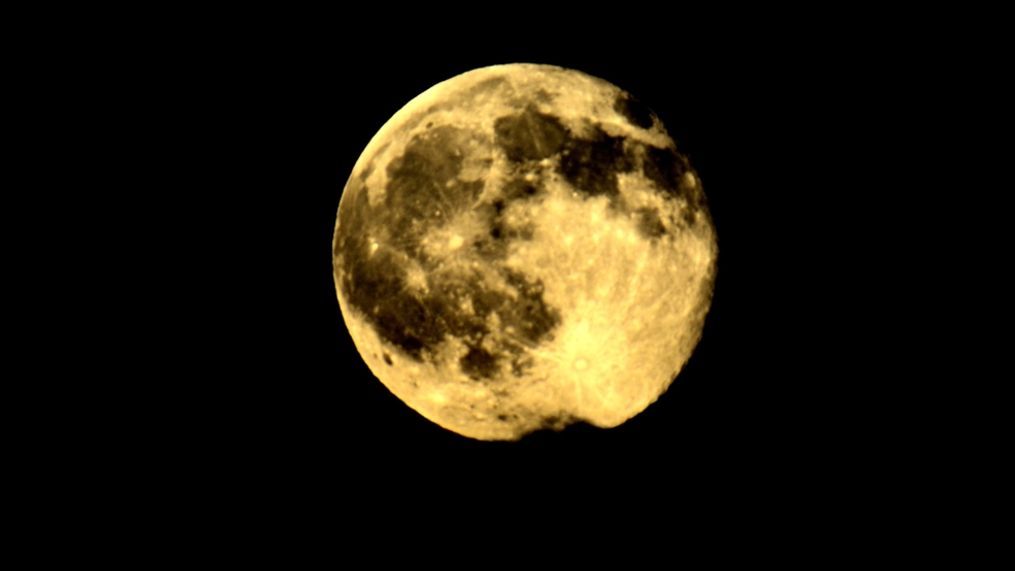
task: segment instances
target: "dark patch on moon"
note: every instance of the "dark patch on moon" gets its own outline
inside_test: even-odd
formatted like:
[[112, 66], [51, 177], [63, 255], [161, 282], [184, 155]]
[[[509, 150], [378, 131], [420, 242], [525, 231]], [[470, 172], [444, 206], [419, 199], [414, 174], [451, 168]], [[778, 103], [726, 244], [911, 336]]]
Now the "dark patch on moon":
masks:
[[693, 225], [696, 220], [697, 213], [704, 209], [704, 194], [698, 189], [684, 185], [685, 174], [691, 169], [687, 158], [671, 148], [658, 148], [648, 146], [645, 150], [642, 166], [643, 174], [649, 179], [661, 190], [671, 197], [683, 200], [685, 205], [683, 210], [682, 219], [689, 225]]
[[475, 200], [482, 192], [485, 186], [485, 179], [467, 181], [455, 180], [451, 191], [457, 191], [451, 205], [453, 211], [459, 211], [471, 208]]
[[[502, 361], [510, 361], [513, 374], [520, 375], [532, 365], [531, 360], [524, 358], [524, 348], [520, 345], [500, 339], [489, 329], [487, 317], [494, 312], [504, 328], [512, 328], [515, 337], [527, 345], [534, 346], [550, 338], [553, 330], [562, 322], [559, 312], [547, 305], [543, 298], [543, 284], [520, 273], [500, 268], [500, 273], [510, 287], [506, 292], [487, 287], [479, 277], [457, 281], [451, 278], [440, 280], [441, 286], [434, 289], [424, 300], [439, 317], [440, 327], [448, 336], [463, 340], [470, 351], [458, 361], [462, 372], [476, 380], [490, 379], [500, 374]], [[479, 346], [486, 338], [489, 346]], [[462, 310], [467, 305], [471, 305], [472, 311]]]
[[393, 344], [401, 348], [409, 355], [421, 361], [423, 351], [432, 349], [444, 340], [446, 333], [441, 327], [434, 307], [423, 300], [417, 298], [404, 291], [398, 295], [385, 299], [378, 299], [373, 312], [375, 323], [379, 334]]
[[516, 240], [529, 240], [533, 238], [534, 231], [531, 225], [513, 223], [509, 223], [504, 214], [511, 204], [528, 200], [540, 194], [542, 190], [538, 182], [527, 181], [522, 177], [513, 177], [506, 182], [497, 195], [477, 205], [476, 210], [488, 229], [487, 234], [474, 240], [472, 246], [474, 252], [487, 261], [496, 262], [503, 259], [507, 254], [508, 242]]
[[630, 154], [625, 148], [623, 137], [612, 137], [596, 126], [591, 138], [570, 138], [565, 145], [559, 168], [561, 173], [576, 190], [588, 196], [599, 196], [603, 195], [613, 198], [618, 197], [618, 173], [632, 171], [635, 165]]
[[567, 138], [567, 131], [563, 124], [554, 116], [539, 112], [530, 106], [518, 115], [511, 115], [499, 118], [495, 121], [494, 130], [497, 144], [503, 149], [509, 160], [516, 162], [545, 159], [557, 153]]
[[626, 118], [631, 124], [644, 129], [652, 128], [655, 116], [651, 109], [636, 98], [627, 93], [621, 93], [617, 97], [614, 103], [614, 110]]
[[660, 237], [666, 234], [666, 228], [664, 226], [657, 210], [653, 208], [640, 208], [635, 211], [637, 226], [640, 233], [644, 236], [651, 239]]
[[560, 431], [568, 425], [568, 419], [563, 416], [556, 415], [543, 418], [540, 423], [540, 429], [547, 430]]
[[[534, 345], [548, 338], [560, 321], [560, 314], [544, 302], [540, 283], [530, 281], [513, 273], [509, 281], [514, 287], [511, 294], [489, 288], [478, 280], [465, 283], [438, 280], [426, 295], [408, 290], [404, 273], [399, 267], [395, 258], [377, 253], [371, 258], [349, 257], [340, 283], [351, 305], [359, 309], [381, 338], [414, 360], [421, 362], [450, 336], [459, 339], [474, 348], [460, 364], [463, 372], [476, 379], [486, 379], [496, 375], [502, 361], [510, 361], [512, 373], [520, 376], [530, 364], [523, 358], [524, 348], [504, 340], [493, 343], [494, 352], [482, 349], [475, 345], [491, 334], [486, 318], [495, 311], [503, 326], [512, 328], [516, 336], [529, 345]], [[384, 353], [384, 361], [392, 366], [391, 356]], [[471, 304], [472, 310], [464, 309]]]
[[502, 323], [515, 328], [523, 339], [533, 344], [539, 343], [549, 338], [550, 334], [561, 322], [561, 316], [557, 311], [546, 304], [543, 299], [544, 284], [539, 280], [534, 280], [523, 274], [509, 269], [504, 269], [502, 273], [507, 281], [518, 293], [518, 297], [501, 316]]
[[385, 204], [390, 214], [397, 217], [396, 231], [406, 232], [410, 221], [426, 221], [432, 225], [439, 224], [453, 215], [455, 211], [469, 208], [482, 191], [485, 176], [469, 182], [460, 181], [457, 176], [461, 171], [465, 155], [470, 152], [467, 142], [471, 134], [451, 126], [438, 126], [412, 138], [403, 154], [390, 162], [387, 168], [388, 180]]
[[[560, 322], [560, 314], [543, 301], [543, 284], [520, 273], [497, 267], [498, 257], [489, 258], [506, 283], [506, 292], [486, 283], [478, 273], [469, 274], [460, 268], [440, 270], [420, 260], [428, 282], [426, 292], [412, 289], [408, 284], [406, 260], [413, 252], [398, 249], [396, 244], [387, 244], [382, 248], [371, 249], [371, 236], [383, 234], [380, 226], [391, 223], [394, 216], [387, 207], [371, 209], [364, 187], [348, 198], [340, 213], [340, 221], [335, 243], [336, 264], [340, 264], [339, 283], [349, 303], [358, 309], [382, 339], [414, 360], [422, 362], [450, 337], [462, 340], [471, 349], [459, 362], [460, 369], [472, 378], [482, 380], [498, 376], [502, 362], [511, 362], [512, 373], [519, 374], [525, 367], [522, 347], [497, 338], [489, 328], [488, 317], [495, 312], [501, 324], [514, 330], [514, 335], [527, 345], [535, 345], [546, 339]], [[498, 238], [489, 241], [503, 243], [524, 237], [524, 230], [504, 225]], [[499, 207], [492, 205], [488, 208], [491, 216], [500, 216], [507, 203]], [[385, 353], [385, 363], [394, 363]], [[479, 346], [486, 338], [487, 346]]]
[[489, 232], [489, 239], [495, 242], [504, 242], [504, 253], [506, 253], [507, 242], [518, 240], [532, 240], [534, 233], [534, 229], [529, 225], [509, 225], [501, 219], [497, 219], [492, 222]]
[[694, 193], [688, 193], [687, 195], [688, 199], [685, 207], [682, 212], [682, 220], [689, 226], [694, 225], [696, 221], [698, 212], [702, 210], [701, 204], [694, 199], [700, 195]]
[[[566, 144], [572, 147], [579, 162], [607, 159], [610, 167], [624, 166], [622, 140], [602, 136], [593, 141], [575, 142], [557, 119], [528, 108], [519, 115], [500, 119], [496, 141], [512, 159], [521, 161], [518, 172], [496, 193], [479, 204], [486, 177], [484, 173], [472, 182], [459, 179], [466, 157], [481, 147], [470, 143], [478, 135], [450, 126], [435, 125], [411, 139], [402, 154], [387, 165], [388, 183], [382, 205], [370, 206], [366, 187], [359, 186], [347, 197], [341, 209], [335, 243], [336, 273], [348, 304], [357, 309], [385, 343], [417, 362], [428, 362], [449, 338], [460, 340], [468, 349], [457, 364], [463, 373], [479, 381], [497, 377], [509, 364], [512, 374], [521, 375], [533, 364], [526, 350], [550, 338], [561, 321], [560, 312], [544, 303], [542, 282], [501, 266], [510, 242], [532, 238], [532, 228], [512, 221], [505, 215], [515, 202], [537, 199], [543, 191], [538, 180], [525, 180], [523, 162], [557, 155]], [[475, 271], [455, 264], [440, 266], [424, 254], [420, 245], [424, 234], [445, 224], [459, 212], [478, 211], [490, 230], [475, 241], [473, 252], [500, 274], [500, 285], [491, 284]], [[426, 289], [409, 285], [409, 265], [417, 264], [426, 277]], [[575, 173], [593, 180], [601, 167], [593, 164], [581, 166], [592, 175]], [[490, 331], [491, 314], [495, 314], [502, 331]], [[391, 354], [383, 353], [384, 362], [393, 366]]]
[[504, 199], [510, 202], [528, 199], [540, 193], [541, 189], [538, 183], [528, 181], [521, 177], [509, 179], [503, 187], [503, 195]]
[[499, 358], [483, 348], [475, 346], [469, 346], [469, 350], [459, 361], [460, 369], [468, 376], [476, 380], [489, 379], [495, 377], [499, 372]]
[[361, 173], [359, 177], [361, 181], [365, 183], [369, 177], [372, 173], [374, 168], [374, 164], [371, 160], [366, 166]]
[[[481, 280], [476, 276], [444, 275], [433, 275], [434, 286], [425, 298], [426, 303], [433, 308], [439, 322], [440, 328], [452, 336], [477, 343], [489, 332], [484, 319], [489, 312], [485, 307], [477, 307], [472, 299]], [[473, 306], [473, 312], [468, 312], [462, 308]], [[497, 291], [490, 294], [495, 296]]]
[[[449, 327], [449, 334], [465, 340], [470, 351], [458, 361], [463, 373], [476, 380], [492, 379], [500, 373], [502, 362], [509, 361], [513, 375], [520, 376], [532, 365], [531, 359], [524, 357], [524, 347], [508, 340], [499, 339], [488, 329], [486, 317], [495, 312], [503, 327], [512, 329], [515, 336], [527, 345], [535, 345], [548, 339], [561, 320], [559, 312], [547, 305], [543, 299], [543, 284], [520, 273], [500, 268], [500, 272], [510, 286], [509, 293], [488, 288], [479, 280], [473, 280], [462, 295], [468, 295], [474, 312], [465, 314], [472, 327], [467, 330], [459, 330], [453, 326]], [[492, 349], [480, 347], [480, 342], [488, 336]]]
[[479, 95], [488, 94], [501, 89], [508, 84], [508, 79], [503, 76], [494, 76], [479, 82], [468, 90], [463, 99], [468, 100], [473, 99]]
[[[361, 182], [366, 182], [375, 167], [374, 162], [375, 159], [371, 159], [361, 173], [359, 179], [360, 177]], [[375, 157], [381, 154], [389, 147], [390, 143], [386, 142], [381, 145], [374, 155]]]
[[382, 215], [374, 220], [375, 213], [369, 204], [365, 187], [352, 194], [340, 212], [339, 226], [335, 241], [336, 263], [341, 265], [339, 283], [349, 303], [359, 310], [382, 338], [416, 360], [421, 360], [423, 350], [432, 347], [444, 339], [444, 333], [439, 327], [433, 309], [408, 290], [403, 258], [387, 247], [370, 252], [370, 231], [379, 222], [385, 222]]
[[481, 237], [477, 239], [473, 242], [473, 249], [476, 254], [485, 259], [492, 261], [504, 259], [507, 255], [507, 242], [494, 237], [494, 232], [491, 228], [490, 235]]
[[522, 352], [520, 347], [511, 347], [511, 351], [515, 354], [511, 361], [511, 367], [512, 373], [515, 377], [519, 377], [523, 376], [525, 372], [533, 366], [533, 361], [531, 357], [527, 356]]
[[480, 284], [472, 289], [471, 294], [471, 300], [474, 312], [478, 315], [484, 318], [499, 309], [509, 301], [506, 295], [499, 291], [485, 287]]
[[643, 174], [661, 189], [674, 196], [680, 196], [680, 183], [684, 174], [688, 168], [686, 161], [675, 149], [646, 146], [642, 167]]

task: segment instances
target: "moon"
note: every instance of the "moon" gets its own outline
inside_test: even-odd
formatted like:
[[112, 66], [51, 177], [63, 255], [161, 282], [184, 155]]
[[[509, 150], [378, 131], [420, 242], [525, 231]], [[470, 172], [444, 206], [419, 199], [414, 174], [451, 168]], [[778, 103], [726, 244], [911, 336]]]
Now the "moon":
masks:
[[538, 429], [560, 429], [579, 421], [606, 428], [620, 425], [656, 401], [677, 376], [698, 343], [712, 298], [718, 252], [716, 234], [698, 175], [652, 111], [628, 93], [606, 81], [581, 72], [547, 65], [509, 64], [472, 70], [437, 84], [410, 101], [381, 127], [356, 162], [340, 201], [333, 243], [333, 267], [338, 301], [353, 342], [371, 371], [392, 393], [428, 420], [466, 437], [483, 440], [516, 440]]

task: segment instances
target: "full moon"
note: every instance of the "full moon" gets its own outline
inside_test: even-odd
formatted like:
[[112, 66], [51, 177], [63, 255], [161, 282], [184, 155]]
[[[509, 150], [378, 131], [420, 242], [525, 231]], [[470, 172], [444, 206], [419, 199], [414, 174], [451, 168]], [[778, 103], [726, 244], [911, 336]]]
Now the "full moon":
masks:
[[479, 68], [438, 83], [407, 103], [380, 128], [357, 161], [341, 196], [333, 244], [334, 279], [341, 311], [357, 350], [376, 377], [396, 396], [428, 420], [464, 436], [484, 440], [516, 440], [537, 429], [559, 430], [579, 420], [603, 428], [621, 425], [657, 400], [678, 375], [699, 341], [712, 296], [718, 248], [701, 181], [655, 114], [633, 96], [608, 82], [577, 71], [547, 65], [515, 64]]

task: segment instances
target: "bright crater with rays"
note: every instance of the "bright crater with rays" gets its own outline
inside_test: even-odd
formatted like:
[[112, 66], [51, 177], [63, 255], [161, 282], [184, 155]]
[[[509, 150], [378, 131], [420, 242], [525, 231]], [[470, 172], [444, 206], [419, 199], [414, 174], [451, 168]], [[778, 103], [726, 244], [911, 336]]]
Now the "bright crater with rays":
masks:
[[576, 71], [542, 65], [516, 64], [475, 69], [433, 86], [400, 109], [371, 140], [357, 162], [342, 194], [334, 238], [335, 281], [340, 306], [354, 343], [373, 373], [399, 398], [426, 418], [461, 435], [484, 440], [513, 440], [542, 428], [560, 429], [578, 420], [602, 427], [615, 427], [644, 410], [670, 386], [698, 343], [711, 298], [717, 259], [716, 237], [699, 178], [654, 114], [617, 86]]

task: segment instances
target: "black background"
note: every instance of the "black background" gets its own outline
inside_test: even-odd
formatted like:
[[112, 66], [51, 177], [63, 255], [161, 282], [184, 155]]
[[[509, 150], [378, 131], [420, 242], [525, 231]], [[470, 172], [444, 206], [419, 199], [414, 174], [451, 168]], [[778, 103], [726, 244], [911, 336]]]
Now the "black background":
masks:
[[[637, 537], [680, 557], [690, 526], [751, 560], [768, 545], [784, 554], [847, 531], [825, 558], [854, 553], [876, 533], [888, 544], [906, 527], [893, 513], [934, 514], [940, 492], [958, 488], [926, 477], [967, 468], [941, 453], [942, 444], [968, 445], [960, 432], [962, 403], [948, 402], [974, 375], [936, 370], [948, 352], [913, 337], [916, 327], [947, 343], [976, 331], [943, 327], [938, 313], [967, 314], [966, 299], [927, 286], [969, 279], [969, 253], [951, 225], [1002, 184], [990, 181], [977, 192], [955, 165], [955, 155], [995, 144], [948, 128], [980, 123], [1002, 133], [996, 117], [979, 109], [1000, 89], [978, 90], [969, 79], [998, 76], [990, 56], [999, 37], [977, 22], [921, 22], [925, 10], [897, 14], [739, 8], [704, 22], [685, 6], [587, 5], [555, 17], [514, 4], [450, 9], [388, 5], [336, 7], [337, 14], [283, 12], [278, 7], [138, 13], [71, 13], [38, 19], [47, 32], [17, 44], [13, 57], [36, 74], [40, 111], [11, 107], [36, 133], [22, 147], [43, 139], [77, 158], [49, 157], [31, 194], [52, 206], [36, 229], [50, 237], [39, 263], [56, 270], [50, 300], [81, 308], [54, 322], [32, 315], [46, 335], [72, 347], [47, 350], [26, 368], [46, 410], [17, 427], [16, 438], [51, 430], [54, 446], [33, 446], [48, 491], [26, 495], [38, 517], [63, 525], [64, 517], [35, 503], [46, 496], [86, 503], [68, 529], [96, 530], [119, 546], [157, 535], [169, 541], [147, 556], [221, 544], [227, 556], [254, 554], [285, 536], [313, 547], [351, 538], [350, 529], [369, 537], [482, 534], [499, 523], [516, 527], [515, 542], [498, 545], [495, 555], [540, 538], [570, 551], [600, 554], [609, 541], [561, 541], [561, 528], [658, 528], [664, 538]], [[331, 239], [342, 186], [364, 146], [390, 115], [432, 84], [476, 67], [509, 62], [549, 63], [574, 68], [611, 81], [651, 105], [700, 173], [719, 237], [718, 279], [702, 340], [681, 375], [657, 403], [615, 430], [577, 426], [508, 444], [463, 439], [428, 422], [392, 396], [363, 365], [344, 327], [332, 282]], [[456, 557], [462, 542], [430, 544], [427, 553]], [[117, 536], [95, 523], [110, 515], [130, 531]], [[935, 460], [925, 468], [911, 459], [923, 448]], [[52, 66], [30, 61], [35, 52], [52, 54]], [[964, 51], [962, 31], [982, 39]], [[57, 170], [73, 179], [65, 185], [49, 178]], [[932, 275], [898, 280], [924, 266]], [[143, 524], [160, 519], [167, 534]], [[11, 296], [31, 313], [41, 308]]]
[[[364, 495], [417, 501], [422, 490], [448, 501], [491, 501], [493, 491], [576, 499], [588, 491], [632, 504], [694, 499], [719, 502], [766, 501], [784, 492], [822, 485], [823, 476], [845, 470], [834, 458], [845, 451], [843, 436], [863, 430], [862, 420], [846, 418], [846, 403], [858, 389], [846, 381], [848, 362], [828, 357], [843, 332], [828, 333], [849, 309], [837, 270], [841, 249], [827, 228], [838, 216], [833, 200], [847, 177], [836, 133], [849, 127], [855, 107], [830, 103], [849, 98], [855, 86], [839, 72], [847, 61], [834, 54], [801, 54], [798, 44], [773, 41], [751, 50], [699, 37], [568, 41], [545, 30], [529, 29], [504, 35], [477, 33], [430, 42], [429, 36], [356, 38], [293, 31], [215, 46], [187, 75], [184, 86], [166, 86], [181, 104], [168, 113], [189, 132], [188, 160], [202, 166], [199, 178], [183, 184], [192, 216], [177, 228], [179, 240], [194, 251], [181, 287], [188, 300], [179, 356], [165, 365], [176, 376], [166, 389], [181, 406], [167, 436], [185, 436], [184, 450], [201, 472], [221, 479], [225, 493], [267, 486], [273, 494], [332, 506]], [[577, 424], [561, 432], [540, 432], [515, 443], [479, 443], [442, 429], [405, 406], [374, 378], [356, 352], [338, 308], [332, 275], [331, 242], [341, 190], [358, 156], [379, 127], [406, 102], [433, 84], [476, 67], [509, 62], [547, 63], [581, 70], [624, 88], [652, 107], [700, 174], [719, 237], [718, 278], [702, 340], [676, 382], [654, 405], [621, 426], [607, 431]]]

